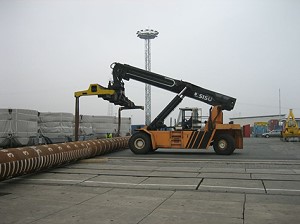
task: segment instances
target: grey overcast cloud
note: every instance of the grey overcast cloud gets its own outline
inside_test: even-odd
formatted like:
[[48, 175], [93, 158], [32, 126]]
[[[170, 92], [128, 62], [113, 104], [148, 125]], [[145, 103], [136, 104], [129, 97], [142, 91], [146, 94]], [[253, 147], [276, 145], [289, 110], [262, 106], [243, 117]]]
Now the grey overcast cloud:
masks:
[[[293, 108], [295, 116], [300, 117], [300, 0], [150, 0], [19, 0], [0, 0], [0, 108], [31, 109], [43, 112], [74, 112], [75, 103], [74, 92], [87, 89], [89, 84], [96, 83], [106, 86], [111, 76], [110, 64], [114, 62], [126, 63], [144, 69], [144, 41], [135, 36], [138, 30], [149, 28], [159, 31], [158, 37], [151, 42], [152, 71], [160, 74], [187, 81], [208, 89], [237, 98], [236, 106], [233, 110], [224, 112], [226, 118], [242, 116], [270, 115], [279, 114], [279, 97], [281, 101], [281, 113], [288, 114], [289, 108]], [[93, 96], [80, 98], [80, 113], [90, 115], [108, 115], [108, 102]], [[174, 94], [152, 86], [152, 120], [174, 96]], [[138, 105], [144, 105], [144, 84], [135, 80], [125, 81], [126, 95]], [[133, 124], [144, 123], [144, 112], [139, 110], [123, 111], [123, 116], [131, 116]], [[179, 107], [202, 107], [204, 115], [208, 113], [209, 105], [186, 98]], [[178, 109], [171, 115], [176, 118]], [[118, 107], [114, 107], [115, 115]]]

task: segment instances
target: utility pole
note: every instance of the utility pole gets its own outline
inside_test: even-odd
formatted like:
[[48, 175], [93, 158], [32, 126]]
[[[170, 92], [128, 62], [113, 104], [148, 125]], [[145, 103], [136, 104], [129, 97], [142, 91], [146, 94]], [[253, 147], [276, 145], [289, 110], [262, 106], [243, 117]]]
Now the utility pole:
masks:
[[279, 87], [279, 121], [282, 119], [281, 114], [281, 92]]

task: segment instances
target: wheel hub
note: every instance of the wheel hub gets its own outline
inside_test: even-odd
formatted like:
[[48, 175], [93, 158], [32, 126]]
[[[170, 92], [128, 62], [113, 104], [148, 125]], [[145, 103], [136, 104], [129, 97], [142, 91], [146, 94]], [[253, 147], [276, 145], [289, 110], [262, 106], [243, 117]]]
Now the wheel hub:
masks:
[[136, 142], [135, 140], [134, 144], [137, 149], [142, 149], [145, 145], [145, 141], [143, 139], [139, 138], [140, 139], [136, 139]]
[[224, 150], [227, 148], [227, 142], [224, 140], [220, 140], [218, 144], [219, 148], [219, 149]]

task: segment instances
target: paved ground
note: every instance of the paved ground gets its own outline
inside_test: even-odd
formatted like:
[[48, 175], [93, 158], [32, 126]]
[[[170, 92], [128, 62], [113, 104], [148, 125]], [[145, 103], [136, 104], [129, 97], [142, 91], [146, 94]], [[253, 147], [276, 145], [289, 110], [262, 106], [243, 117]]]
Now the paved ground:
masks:
[[128, 223], [152, 224], [161, 223], [257, 223], [299, 223], [300, 217], [300, 142], [290, 143], [282, 142], [277, 139], [245, 139], [245, 149], [230, 156], [216, 156], [212, 150], [206, 151], [197, 151], [171, 150], [160, 150], [156, 153], [145, 156], [133, 155], [129, 149], [101, 157], [85, 160], [75, 164], [41, 173], [18, 178], [0, 183], [0, 223]]
[[[283, 142], [278, 138], [244, 138], [244, 150], [235, 150], [234, 154], [229, 157], [224, 156], [220, 155], [216, 155], [212, 147], [209, 150], [187, 149], [180, 150], [176, 149], [160, 149], [156, 151], [156, 153], [151, 155], [151, 158], [182, 158], [205, 159], [220, 159], [241, 160], [300, 160], [300, 154], [299, 152], [300, 142]], [[130, 150], [120, 152], [111, 155], [111, 157], [127, 157], [133, 158], [145, 157], [142, 155], [136, 155], [132, 154]]]

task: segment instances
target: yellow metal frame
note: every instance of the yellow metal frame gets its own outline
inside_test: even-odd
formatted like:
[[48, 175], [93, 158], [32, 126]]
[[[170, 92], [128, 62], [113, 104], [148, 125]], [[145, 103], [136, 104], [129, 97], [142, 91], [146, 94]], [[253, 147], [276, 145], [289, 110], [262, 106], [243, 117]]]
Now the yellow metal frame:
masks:
[[285, 128], [282, 133], [282, 137], [284, 138], [295, 137], [300, 137], [300, 130], [298, 126], [297, 122], [294, 116], [292, 109], [290, 109], [289, 112], [289, 114], [286, 121]]
[[75, 141], [78, 141], [79, 133], [79, 98], [82, 96], [98, 95], [97, 96], [113, 95], [116, 93], [115, 90], [111, 90], [102, 86], [98, 84], [90, 84], [89, 88], [87, 90], [79, 91], [75, 92], [74, 95], [76, 99], [75, 104]]
[[111, 90], [104, 87], [98, 84], [90, 84], [89, 88], [87, 90], [79, 91], [75, 92], [74, 95], [76, 97], [78, 97], [90, 95], [112, 95], [116, 93], [115, 90]]

